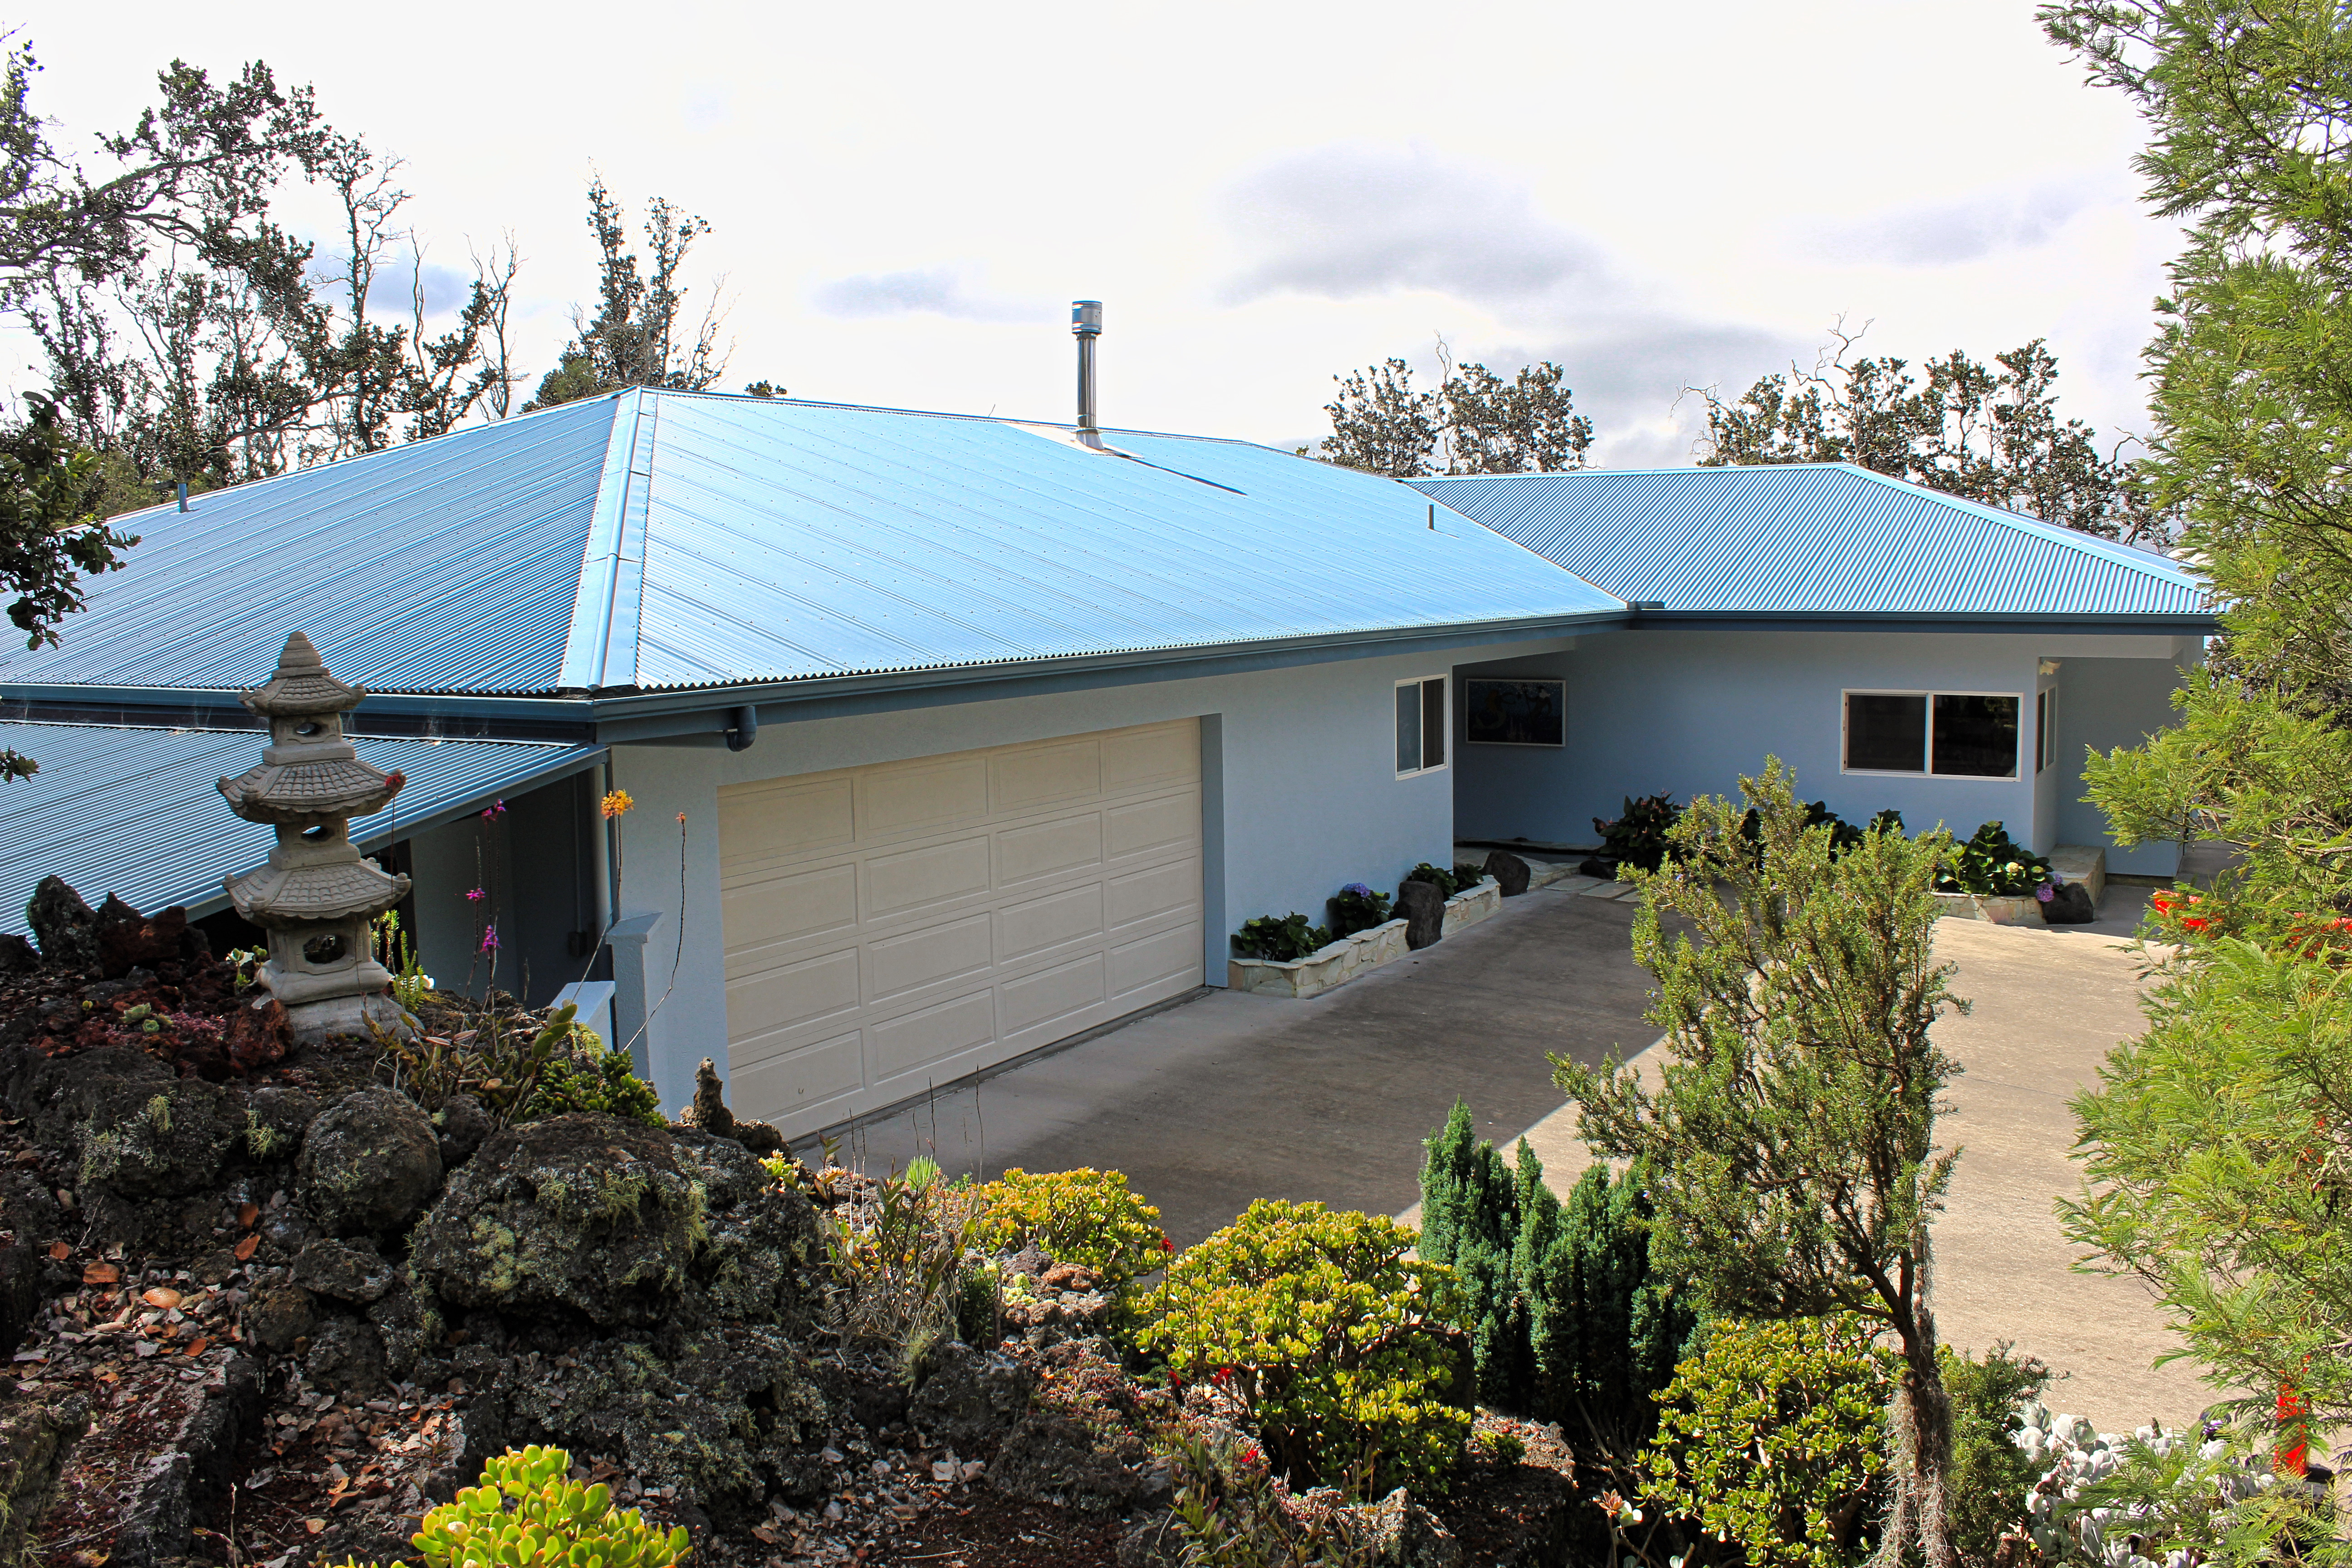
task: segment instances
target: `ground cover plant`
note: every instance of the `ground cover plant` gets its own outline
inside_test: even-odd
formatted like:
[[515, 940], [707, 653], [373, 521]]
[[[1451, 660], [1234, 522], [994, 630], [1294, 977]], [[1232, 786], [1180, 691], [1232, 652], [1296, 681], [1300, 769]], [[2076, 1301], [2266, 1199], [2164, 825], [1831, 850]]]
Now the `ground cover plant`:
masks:
[[1240, 957], [1279, 963], [1293, 962], [1309, 956], [1330, 943], [1334, 937], [1328, 928], [1311, 925], [1305, 915], [1294, 911], [1284, 917], [1261, 916], [1245, 922], [1233, 939], [1234, 949]]
[[2053, 878], [2050, 861], [2014, 843], [2000, 820], [1983, 822], [1966, 842], [1958, 845], [1936, 878], [1937, 890], [1971, 893], [1981, 897], [2031, 895]]
[[1391, 895], [1380, 892], [1362, 883], [1350, 883], [1341, 889], [1328, 902], [1331, 930], [1335, 937], [1344, 937], [1381, 925], [1391, 918]]
[[1592, 826], [1602, 840], [1599, 858], [1623, 866], [1655, 871], [1670, 852], [1671, 834], [1683, 811], [1667, 794], [1658, 794], [1637, 798], [1626, 797], [1619, 818], [1605, 820], [1594, 817]]

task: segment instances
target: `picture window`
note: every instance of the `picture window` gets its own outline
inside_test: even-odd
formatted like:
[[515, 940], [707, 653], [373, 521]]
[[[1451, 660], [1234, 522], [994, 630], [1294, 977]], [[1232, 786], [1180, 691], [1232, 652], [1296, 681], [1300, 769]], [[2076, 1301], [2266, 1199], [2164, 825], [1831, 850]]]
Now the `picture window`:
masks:
[[2007, 779], [2018, 776], [2021, 696], [2003, 693], [1849, 691], [1844, 693], [1843, 765], [1844, 772]]

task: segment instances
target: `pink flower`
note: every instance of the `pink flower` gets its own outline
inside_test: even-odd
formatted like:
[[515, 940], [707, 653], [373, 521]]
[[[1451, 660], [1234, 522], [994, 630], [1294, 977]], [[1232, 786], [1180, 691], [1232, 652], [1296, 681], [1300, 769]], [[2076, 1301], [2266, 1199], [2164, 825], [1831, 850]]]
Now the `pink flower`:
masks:
[[484, 889], [478, 887], [466, 891], [465, 896], [469, 902], [479, 902], [486, 898], [486, 892]]
[[502, 799], [498, 799], [488, 807], [479, 814], [485, 819], [494, 819], [504, 815], [506, 808]]
[[499, 948], [499, 944], [494, 922], [485, 926], [482, 934], [479, 951], [485, 952], [496, 952]]

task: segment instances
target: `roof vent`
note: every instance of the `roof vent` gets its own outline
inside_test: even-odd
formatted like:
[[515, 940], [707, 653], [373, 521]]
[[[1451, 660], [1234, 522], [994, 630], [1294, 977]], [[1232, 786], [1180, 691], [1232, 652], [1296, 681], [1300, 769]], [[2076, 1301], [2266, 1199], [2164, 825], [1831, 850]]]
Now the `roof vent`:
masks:
[[1096, 342], [1102, 331], [1102, 308], [1100, 300], [1082, 300], [1072, 302], [1072, 330], [1077, 341], [1077, 432], [1080, 439], [1090, 446], [1099, 446], [1097, 393]]

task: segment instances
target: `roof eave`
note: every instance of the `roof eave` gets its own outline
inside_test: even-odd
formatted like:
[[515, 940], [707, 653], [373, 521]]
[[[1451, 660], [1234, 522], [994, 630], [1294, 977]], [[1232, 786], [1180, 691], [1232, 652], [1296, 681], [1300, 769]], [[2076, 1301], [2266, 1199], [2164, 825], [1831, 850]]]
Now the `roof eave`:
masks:
[[2065, 632], [2103, 635], [2209, 636], [2221, 629], [2218, 617], [2210, 613], [1943, 612], [1849, 610], [1825, 611], [1753, 609], [1645, 607], [1637, 611], [1631, 623], [1639, 629], [1744, 627], [1777, 624], [1843, 630], [1946, 630], [1986, 633]]

